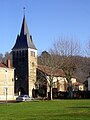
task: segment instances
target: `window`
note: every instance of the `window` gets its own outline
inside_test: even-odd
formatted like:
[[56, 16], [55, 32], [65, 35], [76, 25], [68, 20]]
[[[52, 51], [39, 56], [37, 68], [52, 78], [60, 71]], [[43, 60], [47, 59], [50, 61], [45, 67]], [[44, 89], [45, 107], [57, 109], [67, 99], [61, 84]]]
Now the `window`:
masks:
[[19, 51], [19, 55], [21, 56], [21, 51]]
[[7, 70], [5, 70], [5, 76], [4, 81], [6, 84], [8, 80], [7, 75]]
[[31, 51], [31, 56], [35, 57], [35, 52], [33, 51]]
[[17, 57], [18, 55], [18, 50], [17, 52]]
[[24, 57], [25, 55], [25, 53], [23, 49], [22, 54]]

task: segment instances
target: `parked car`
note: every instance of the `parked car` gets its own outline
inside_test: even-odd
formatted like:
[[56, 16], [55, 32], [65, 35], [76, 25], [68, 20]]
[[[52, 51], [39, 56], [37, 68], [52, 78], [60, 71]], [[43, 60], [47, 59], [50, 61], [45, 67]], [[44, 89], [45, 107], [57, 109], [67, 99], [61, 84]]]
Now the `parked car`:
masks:
[[26, 101], [24, 102], [28, 101], [31, 101], [32, 99], [27, 95], [21, 95], [17, 97], [16, 100], [18, 102]]

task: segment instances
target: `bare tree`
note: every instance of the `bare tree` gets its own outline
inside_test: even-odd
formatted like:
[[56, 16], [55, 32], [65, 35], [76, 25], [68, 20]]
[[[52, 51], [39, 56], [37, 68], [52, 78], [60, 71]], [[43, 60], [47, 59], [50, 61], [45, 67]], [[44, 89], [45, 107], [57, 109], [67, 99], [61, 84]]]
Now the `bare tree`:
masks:
[[[53, 82], [56, 72], [60, 69], [62, 69], [64, 73], [68, 83], [68, 89], [69, 93], [68, 97], [71, 98], [72, 98], [73, 94], [73, 88], [71, 79], [74, 75], [74, 72], [76, 68], [76, 58], [75, 56], [79, 54], [79, 48], [80, 50], [78, 43], [74, 41], [72, 40], [74, 39], [68, 39], [68, 40], [65, 38], [60, 38], [59, 40], [55, 41], [52, 50], [51, 48], [48, 54], [45, 50], [43, 53], [40, 57], [40, 59], [39, 63], [43, 65], [43, 67], [46, 79], [47, 79], [47, 83], [49, 87], [50, 91], [50, 97], [52, 100], [52, 92]], [[47, 66], [49, 70], [49, 74], [47, 74]], [[47, 78], [48, 75], [48, 80]]]
[[77, 42], [73, 41], [73, 39], [68, 39], [68, 40], [65, 38], [60, 38], [59, 40], [55, 41], [55, 42], [52, 49], [51, 50], [54, 55], [59, 56], [58, 58], [59, 58], [58, 66], [63, 70], [67, 80], [68, 84], [68, 89], [69, 93], [68, 97], [71, 98], [72, 98], [73, 94], [72, 90], [73, 90], [71, 78], [73, 77], [75, 69], [76, 69], [76, 64], [74, 55], [75, 56], [79, 54], [79, 46]]
[[39, 63], [43, 66], [41, 66], [42, 68], [40, 69], [44, 72], [42, 72], [45, 79], [46, 81], [47, 79], [47, 85], [49, 88], [49, 93], [51, 94], [48, 95], [49, 99], [53, 100], [52, 99], [52, 93], [53, 81], [58, 68], [57, 61], [58, 63], [58, 58], [57, 60], [55, 56], [54, 55], [54, 54], [46, 52], [45, 50], [43, 53], [42, 51], [42, 54], [39, 59]]
[[53, 48], [50, 50], [54, 52], [52, 53], [54, 53], [61, 56], [74, 56], [78, 55], [80, 51], [80, 47], [77, 41], [73, 41], [75, 40], [72, 38], [66, 38], [62, 37], [56, 41], [54, 41]]

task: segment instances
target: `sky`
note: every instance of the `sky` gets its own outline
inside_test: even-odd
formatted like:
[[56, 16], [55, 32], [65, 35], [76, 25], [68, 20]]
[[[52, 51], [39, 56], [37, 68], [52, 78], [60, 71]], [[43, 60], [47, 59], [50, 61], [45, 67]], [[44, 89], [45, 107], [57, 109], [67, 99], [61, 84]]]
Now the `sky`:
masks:
[[[88, 42], [90, 38], [90, 0], [0, 0], [0, 53], [6, 54], [4, 53], [6, 52], [10, 52], [15, 43], [17, 35], [20, 33], [23, 17], [25, 12], [25, 14], [28, 27], [29, 31], [33, 38], [34, 43], [38, 51], [38, 55], [39, 54], [43, 51], [46, 50], [48, 51], [53, 45], [54, 41], [58, 40], [61, 36], [67, 37], [74, 37], [72, 38], [76, 41], [77, 39], [79, 43], [82, 47], [82, 51], [86, 49]], [[22, 9], [25, 7], [25, 11]]]

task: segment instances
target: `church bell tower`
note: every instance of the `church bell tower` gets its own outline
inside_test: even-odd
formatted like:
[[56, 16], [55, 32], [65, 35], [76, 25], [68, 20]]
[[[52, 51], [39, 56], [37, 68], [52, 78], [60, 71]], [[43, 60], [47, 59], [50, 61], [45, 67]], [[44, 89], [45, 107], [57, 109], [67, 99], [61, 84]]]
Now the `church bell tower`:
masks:
[[32, 37], [29, 33], [28, 27], [26, 21], [25, 15], [24, 15], [21, 29], [20, 34], [21, 35], [17, 35], [16, 43], [15, 44], [13, 48], [12, 49], [12, 64], [15, 69], [15, 77], [17, 77], [17, 79], [15, 81], [15, 93], [19, 95], [22, 94], [27, 94], [31, 97], [33, 97], [32, 91], [35, 87], [36, 75], [37, 59], [37, 50], [33, 42]]

